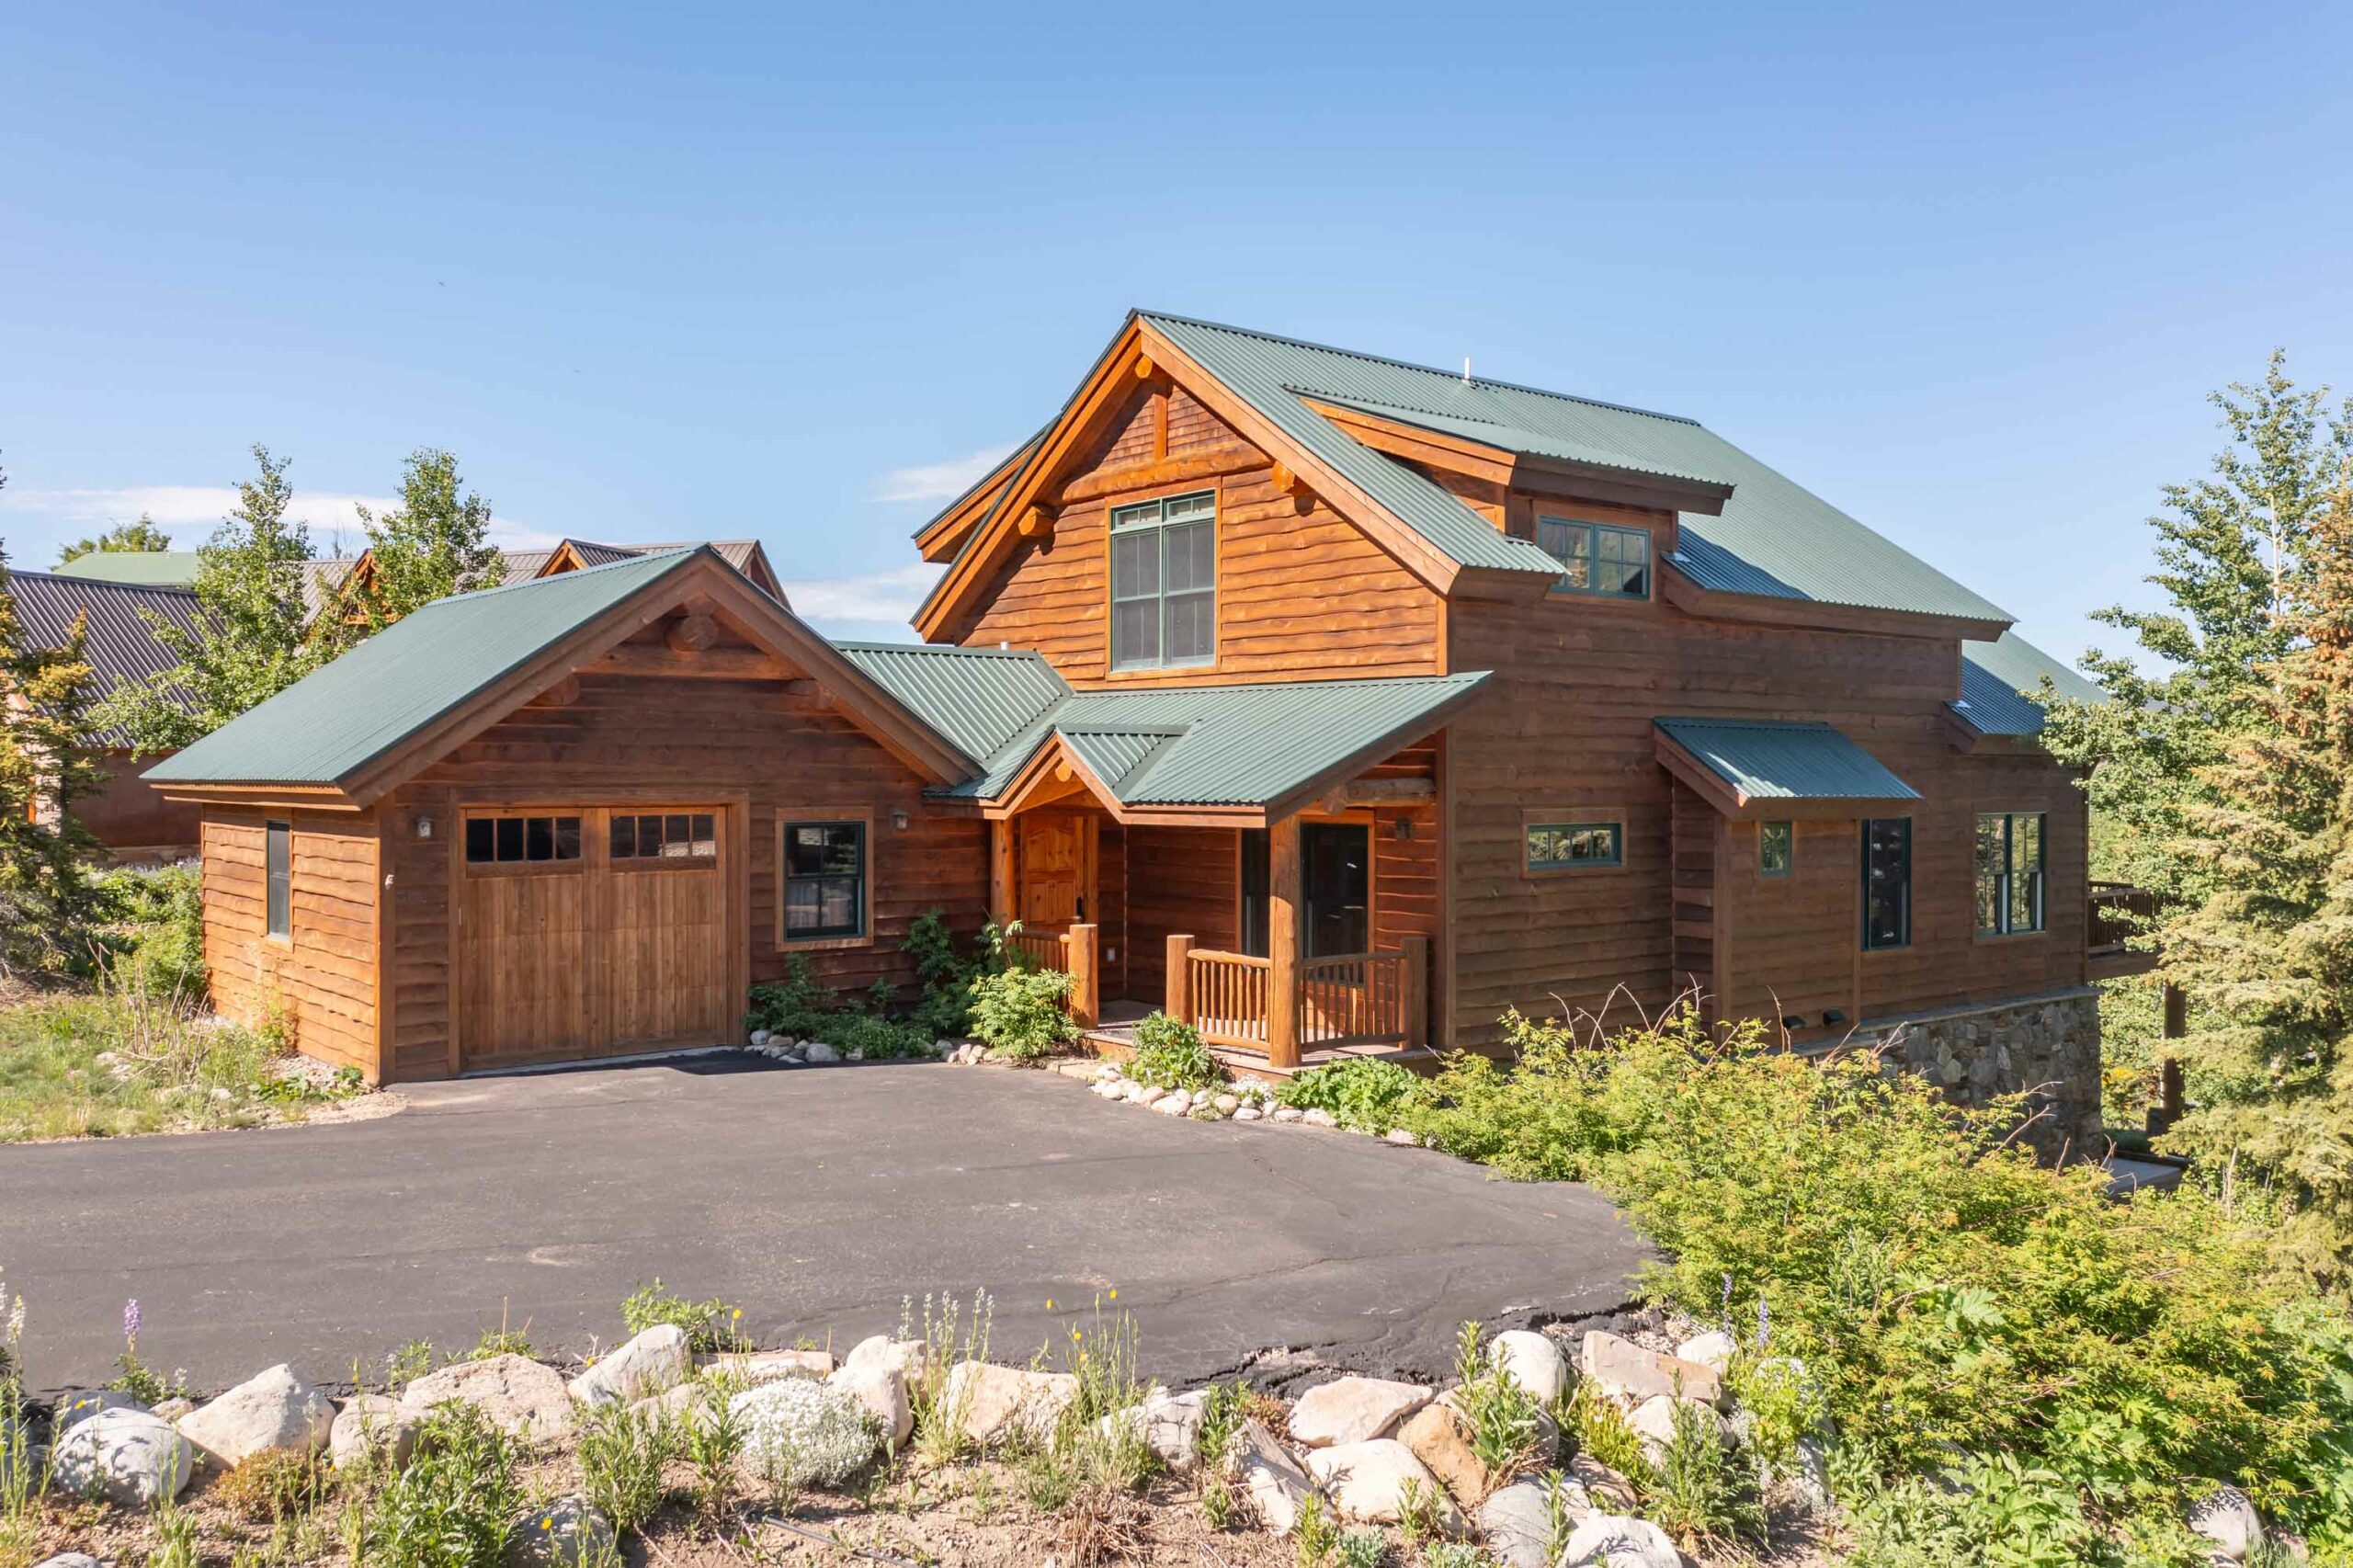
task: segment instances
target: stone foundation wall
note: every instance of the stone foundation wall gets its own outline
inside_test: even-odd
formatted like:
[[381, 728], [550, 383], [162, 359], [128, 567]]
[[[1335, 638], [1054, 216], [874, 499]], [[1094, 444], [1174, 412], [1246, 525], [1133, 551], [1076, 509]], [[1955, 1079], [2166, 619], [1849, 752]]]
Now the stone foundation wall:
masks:
[[1888, 1058], [1925, 1076], [1962, 1106], [1977, 1107], [2004, 1095], [2029, 1092], [2029, 1105], [2044, 1113], [2023, 1136], [2044, 1159], [2096, 1157], [2100, 1152], [2101, 1026], [2097, 988], [2083, 988], [1980, 1007], [1948, 1009], [1907, 1019], [1874, 1021], [1859, 1032], [1886, 1046]]

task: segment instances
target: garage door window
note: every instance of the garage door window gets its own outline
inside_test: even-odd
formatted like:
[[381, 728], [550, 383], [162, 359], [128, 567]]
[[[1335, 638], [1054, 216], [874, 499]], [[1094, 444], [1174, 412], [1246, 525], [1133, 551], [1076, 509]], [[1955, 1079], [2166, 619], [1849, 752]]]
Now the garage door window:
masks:
[[582, 850], [580, 816], [550, 814], [469, 818], [465, 827], [465, 854], [470, 869], [493, 869], [580, 861]]
[[867, 824], [861, 821], [787, 822], [782, 828], [784, 937], [787, 941], [863, 937], [866, 924]]
[[609, 834], [609, 857], [619, 869], [646, 869], [680, 864], [709, 866], [718, 858], [713, 813], [616, 813], [611, 820]]

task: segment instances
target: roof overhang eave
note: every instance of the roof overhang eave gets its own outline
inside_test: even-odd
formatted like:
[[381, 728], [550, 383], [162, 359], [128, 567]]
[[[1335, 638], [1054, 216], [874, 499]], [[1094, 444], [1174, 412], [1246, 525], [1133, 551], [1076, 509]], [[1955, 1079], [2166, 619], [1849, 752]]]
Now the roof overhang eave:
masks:
[[1848, 820], [1893, 810], [1900, 813], [1915, 807], [1921, 798], [1906, 785], [1904, 793], [1847, 796], [1749, 795], [1663, 731], [1653, 730], [1656, 758], [1672, 775], [1688, 786], [1728, 821], [1801, 820]]

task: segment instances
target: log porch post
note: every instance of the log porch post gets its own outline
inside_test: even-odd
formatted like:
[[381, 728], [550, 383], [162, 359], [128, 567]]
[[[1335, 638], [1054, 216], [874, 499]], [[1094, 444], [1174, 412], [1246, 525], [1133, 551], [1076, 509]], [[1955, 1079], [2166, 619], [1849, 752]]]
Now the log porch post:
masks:
[[1299, 1065], [1299, 969], [1302, 934], [1301, 909], [1302, 898], [1302, 838], [1300, 819], [1295, 814], [1268, 823], [1267, 951], [1268, 957], [1267, 1040], [1269, 1065], [1281, 1069]]
[[1192, 935], [1171, 934], [1166, 939], [1165, 981], [1165, 1013], [1179, 1022], [1192, 1023], [1189, 989], [1189, 957], [1196, 943]]
[[990, 861], [989, 919], [1002, 930], [1015, 917], [1015, 879], [1014, 824], [1010, 818], [990, 821]]
[[1100, 997], [1098, 927], [1093, 923], [1074, 923], [1068, 927], [1063, 937], [1067, 964], [1072, 982], [1067, 1008], [1073, 1022], [1082, 1028], [1092, 1028], [1099, 1022]]

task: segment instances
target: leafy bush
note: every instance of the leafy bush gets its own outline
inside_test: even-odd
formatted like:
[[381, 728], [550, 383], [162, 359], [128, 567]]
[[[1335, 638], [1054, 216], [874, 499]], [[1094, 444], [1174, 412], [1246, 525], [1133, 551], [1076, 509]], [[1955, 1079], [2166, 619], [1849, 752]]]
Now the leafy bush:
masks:
[[936, 908], [916, 918], [901, 948], [914, 964], [920, 994], [913, 1007], [894, 1017], [897, 988], [880, 980], [862, 997], [846, 1003], [840, 994], [816, 979], [805, 954], [787, 954], [784, 979], [752, 988], [745, 1027], [799, 1039], [819, 1040], [844, 1051], [857, 1050], [869, 1060], [926, 1054], [934, 1040], [966, 1030], [972, 980], [1003, 967], [999, 935], [994, 926], [983, 929], [972, 960], [960, 957], [943, 914]]
[[972, 983], [971, 1027], [974, 1037], [1000, 1057], [1017, 1062], [1033, 1062], [1063, 1049], [1078, 1040], [1079, 1032], [1063, 1009], [1073, 983], [1066, 972], [1012, 968], [976, 978]]
[[158, 998], [172, 998], [191, 1006], [201, 1001], [207, 994], [208, 971], [203, 954], [203, 926], [199, 874], [194, 862], [153, 869], [124, 868], [106, 873], [97, 881], [110, 921], [109, 944], [114, 949], [113, 972], [119, 983]]
[[964, 1034], [969, 1027], [972, 980], [1004, 967], [1001, 932], [993, 922], [983, 929], [971, 960], [960, 957], [941, 910], [932, 909], [914, 922], [903, 949], [914, 964], [920, 994], [908, 1020], [930, 1040]]
[[2003, 1140], [2018, 1108], [1959, 1111], [1912, 1075], [1887, 1075], [1867, 1053], [1813, 1061], [1771, 1047], [1753, 1027], [1719, 1044], [1689, 1014], [1586, 1051], [1561, 1027], [1506, 1018], [1519, 1057], [1510, 1069], [1468, 1057], [1452, 1062], [1405, 1119], [1416, 1131], [1517, 1176], [1591, 1180], [1610, 1193], [1666, 1256], [1647, 1274], [1649, 1293], [1700, 1318], [1729, 1310], [1759, 1321], [1757, 1353], [1793, 1357], [1849, 1446], [1869, 1442], [1871, 1471], [1893, 1478], [1996, 1453], [2080, 1501], [2104, 1545], [2080, 1561], [2102, 1561], [2178, 1514], [2185, 1498], [2219, 1481], [2245, 1487], [2269, 1517], [2334, 1550], [2353, 1544], [2353, 1326], [2342, 1310], [2266, 1268], [2265, 1236], [2238, 1215], [2195, 1191], [2111, 1203], [2097, 1169], [2046, 1170]]
[[1332, 1114], [1341, 1126], [1383, 1133], [1404, 1121], [1409, 1109], [1426, 1104], [1429, 1092], [1427, 1081], [1404, 1067], [1370, 1058], [1353, 1058], [1297, 1073], [1275, 1091], [1281, 1103], [1302, 1109], [1323, 1109]]
[[1645, 1515], [1688, 1545], [1711, 1538], [1763, 1537], [1763, 1513], [1745, 1478], [1738, 1471], [1720, 1438], [1719, 1417], [1691, 1401], [1677, 1399], [1673, 1406], [1671, 1436], [1653, 1465], [1654, 1480], [1646, 1503]]
[[411, 1461], [363, 1504], [356, 1519], [354, 1558], [375, 1568], [495, 1568], [502, 1561], [524, 1497], [517, 1474], [520, 1455], [517, 1444], [471, 1403], [449, 1402], [436, 1407], [419, 1426]]
[[625, 1325], [632, 1336], [655, 1326], [673, 1325], [687, 1331], [690, 1351], [704, 1354], [746, 1348], [740, 1332], [741, 1312], [718, 1296], [695, 1301], [669, 1290], [659, 1277], [641, 1286], [621, 1303], [620, 1312]]
[[664, 1469], [679, 1449], [675, 1426], [659, 1408], [640, 1413], [631, 1406], [617, 1402], [585, 1411], [579, 1421], [575, 1453], [583, 1494], [620, 1530], [642, 1529], [659, 1508], [665, 1497]]
[[763, 1029], [801, 1039], [813, 1038], [839, 1009], [839, 995], [815, 980], [804, 954], [789, 952], [784, 959], [785, 979], [752, 987], [746, 1022], [748, 1030]]
[[1223, 1073], [1193, 1026], [1156, 1010], [1134, 1025], [1135, 1056], [1126, 1071], [1136, 1081], [1165, 1089], [1195, 1090], [1222, 1081]]
[[1540, 1408], [1533, 1396], [1483, 1348], [1479, 1324], [1466, 1320], [1458, 1338], [1457, 1386], [1453, 1403], [1466, 1430], [1469, 1446], [1492, 1481], [1506, 1481], [1539, 1458], [1544, 1459]]

